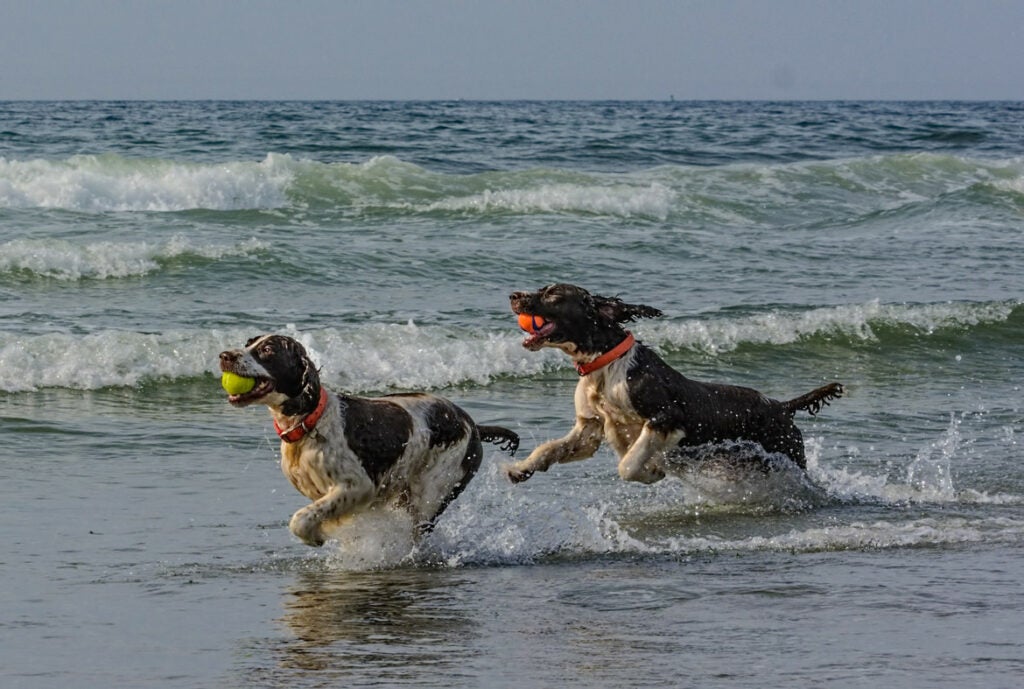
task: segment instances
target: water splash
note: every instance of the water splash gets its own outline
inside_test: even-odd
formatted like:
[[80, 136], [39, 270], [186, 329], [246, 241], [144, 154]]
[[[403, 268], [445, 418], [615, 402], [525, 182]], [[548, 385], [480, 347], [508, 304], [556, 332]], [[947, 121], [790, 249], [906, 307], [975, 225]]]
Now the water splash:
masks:
[[727, 506], [731, 509], [752, 512], [798, 512], [822, 505], [827, 501], [825, 492], [809, 478], [808, 474], [785, 456], [766, 453], [758, 444], [747, 441], [728, 441], [689, 449], [685, 454], [668, 458], [665, 463], [667, 476], [679, 482], [681, 492], [678, 498], [681, 504], [697, 506]]
[[907, 485], [916, 491], [919, 500], [931, 502], [949, 502], [957, 499], [957, 492], [954, 486], [951, 468], [951, 462], [962, 443], [960, 428], [962, 417], [958, 418], [955, 414], [951, 414], [950, 423], [944, 435], [939, 439], [920, 451], [907, 469]]
[[416, 526], [410, 514], [403, 510], [383, 508], [379, 508], [357, 514], [343, 523], [330, 529], [328, 533], [328, 540], [324, 547], [328, 552], [327, 563], [330, 568], [351, 571], [362, 571], [384, 569], [415, 561], [416, 545]]
[[[806, 474], [782, 458], [770, 471], [740, 471], [709, 456], [705, 462], [674, 467], [670, 478], [648, 487], [619, 481], [613, 474], [548, 484], [529, 490], [509, 483], [500, 467], [505, 459], [499, 452], [485, 457], [484, 467], [460, 498], [443, 514], [434, 531], [417, 541], [410, 517], [383, 509], [357, 516], [333, 533], [323, 560], [325, 568], [352, 571], [413, 567], [505, 566], [599, 557], [684, 557], [731, 552], [813, 552], [894, 548], [981, 542], [1019, 543], [1024, 536], [1024, 520], [1011, 516], [965, 516], [955, 513], [906, 518], [907, 504], [1024, 504], [1019, 496], [992, 496], [954, 489], [949, 469], [963, 443], [961, 417], [953, 416], [943, 435], [921, 448], [899, 479], [853, 472], [822, 463], [823, 444], [820, 438], [808, 439], [808, 470]], [[828, 506], [865, 507], [873, 518], [836, 521], [827, 511]]]

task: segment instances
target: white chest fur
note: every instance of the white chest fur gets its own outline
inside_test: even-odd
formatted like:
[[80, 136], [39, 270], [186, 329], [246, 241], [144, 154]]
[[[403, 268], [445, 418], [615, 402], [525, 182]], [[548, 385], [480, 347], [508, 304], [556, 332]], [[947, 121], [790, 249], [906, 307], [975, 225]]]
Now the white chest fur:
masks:
[[625, 454], [639, 436], [645, 421], [635, 410], [630, 399], [627, 377], [631, 356], [626, 356], [583, 378], [581, 382], [584, 388], [588, 406], [602, 419], [605, 438], [620, 457]]

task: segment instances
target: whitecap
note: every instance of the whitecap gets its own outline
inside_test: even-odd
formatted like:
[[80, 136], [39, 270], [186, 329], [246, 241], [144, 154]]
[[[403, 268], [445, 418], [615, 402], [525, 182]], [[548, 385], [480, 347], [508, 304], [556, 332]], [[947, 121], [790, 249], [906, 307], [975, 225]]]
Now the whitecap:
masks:
[[559, 184], [545, 184], [530, 188], [508, 189], [489, 189], [473, 195], [448, 198], [425, 205], [425, 210], [468, 211], [482, 212], [498, 210], [524, 214], [561, 212], [603, 215], [627, 218], [640, 217], [665, 220], [671, 211], [676, 195], [670, 188], [658, 183], [641, 186], [596, 183], [589, 185], [563, 183]]
[[260, 240], [252, 239], [233, 244], [199, 243], [180, 235], [161, 242], [132, 241], [122, 242], [103, 241], [95, 242], [77, 242], [61, 239], [18, 239], [0, 244], [0, 273], [23, 273], [51, 279], [74, 281], [85, 279], [100, 279], [134, 277], [145, 275], [160, 270], [161, 262], [185, 256], [193, 256], [213, 260], [236, 256], [245, 256], [265, 250], [270, 246]]

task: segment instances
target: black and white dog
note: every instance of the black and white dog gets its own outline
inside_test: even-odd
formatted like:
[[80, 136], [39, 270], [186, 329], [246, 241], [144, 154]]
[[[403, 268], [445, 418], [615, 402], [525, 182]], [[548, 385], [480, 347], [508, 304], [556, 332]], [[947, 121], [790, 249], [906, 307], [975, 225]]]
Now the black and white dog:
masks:
[[552, 465], [590, 458], [606, 439], [620, 458], [618, 471], [622, 479], [652, 484], [665, 476], [662, 461], [668, 455], [684, 455], [695, 448], [728, 441], [753, 441], [767, 452], [784, 454], [803, 469], [806, 465], [802, 435], [792, 419], [799, 409], [814, 414], [843, 392], [841, 384], [831, 383], [790, 401], [778, 402], [750, 388], [691, 380], [666, 364], [655, 352], [636, 340], [621, 324], [641, 318], [661, 316], [659, 309], [596, 295], [571, 284], [554, 284], [535, 292], [514, 292], [510, 297], [512, 311], [520, 316], [520, 324], [530, 333], [522, 344], [531, 351], [546, 347], [560, 348], [573, 359], [581, 376], [575, 392], [576, 423], [566, 437], [539, 445], [528, 457], [507, 467], [508, 476], [515, 482], [526, 481], [535, 471], [545, 471]]
[[282, 335], [265, 335], [250, 339], [244, 348], [220, 353], [220, 370], [256, 380], [255, 388], [245, 394], [229, 395], [230, 404], [240, 407], [259, 402], [269, 407], [281, 444], [281, 469], [298, 491], [314, 502], [293, 514], [289, 529], [303, 542], [317, 547], [325, 541], [325, 528], [369, 507], [388, 505], [408, 510], [422, 531], [429, 530], [439, 515], [463, 491], [480, 465], [483, 453], [481, 441], [500, 443], [503, 449], [513, 455], [520, 441], [516, 433], [498, 426], [477, 426], [467, 413], [447, 399], [425, 393], [394, 394], [378, 398], [357, 397], [329, 391], [320, 384], [319, 372], [300, 342]]

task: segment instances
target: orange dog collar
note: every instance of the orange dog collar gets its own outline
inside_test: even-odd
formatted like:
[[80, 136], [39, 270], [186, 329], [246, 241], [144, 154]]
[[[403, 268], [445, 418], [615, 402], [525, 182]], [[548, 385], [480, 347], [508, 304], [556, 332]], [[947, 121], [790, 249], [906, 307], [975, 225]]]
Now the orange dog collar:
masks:
[[635, 343], [635, 337], [628, 331], [625, 339], [612, 349], [590, 362], [586, 363], [577, 363], [576, 366], [579, 375], [583, 376], [587, 375], [604, 367], [626, 354]]
[[281, 429], [275, 419], [274, 426], [275, 430], [279, 436], [284, 442], [291, 443], [297, 442], [314, 429], [323, 414], [327, 404], [328, 397], [326, 389], [321, 387], [319, 400], [316, 408], [296, 425], [286, 431]]

